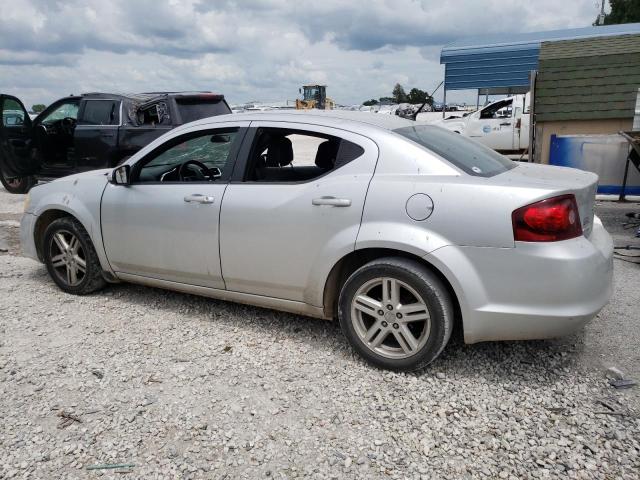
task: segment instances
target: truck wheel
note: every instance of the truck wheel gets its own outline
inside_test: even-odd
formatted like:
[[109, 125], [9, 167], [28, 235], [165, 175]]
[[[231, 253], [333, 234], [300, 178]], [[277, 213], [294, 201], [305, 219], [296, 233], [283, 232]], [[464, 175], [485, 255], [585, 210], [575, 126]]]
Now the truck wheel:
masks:
[[87, 294], [104, 287], [106, 283], [102, 275], [102, 269], [91, 239], [82, 225], [75, 219], [71, 217], [62, 217], [52, 222], [44, 232], [43, 248], [44, 258], [47, 269], [54, 282], [65, 292], [78, 295]]
[[356, 351], [369, 362], [378, 367], [400, 371], [416, 370], [429, 364], [440, 354], [448, 342], [452, 331], [454, 316], [451, 298], [446, 288], [436, 275], [420, 263], [408, 259], [391, 257], [373, 261], [360, 268], [347, 279], [340, 293], [338, 315], [342, 331]]
[[0, 181], [4, 187], [9, 193], [18, 194], [22, 194], [26, 193], [34, 186], [36, 182], [34, 177], [30, 176], [20, 177], [10, 177], [4, 173], [0, 168]]

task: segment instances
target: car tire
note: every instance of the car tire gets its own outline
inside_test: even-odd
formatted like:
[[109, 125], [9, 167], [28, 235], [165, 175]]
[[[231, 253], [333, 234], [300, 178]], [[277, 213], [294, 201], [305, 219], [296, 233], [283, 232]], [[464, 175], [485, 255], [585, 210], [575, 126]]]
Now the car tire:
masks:
[[102, 275], [102, 269], [96, 252], [88, 233], [78, 221], [71, 217], [62, 217], [52, 222], [45, 230], [42, 248], [45, 264], [50, 275], [56, 284], [64, 291], [71, 294], [82, 295], [91, 293], [104, 287], [106, 283]]
[[0, 168], [0, 182], [3, 186], [9, 193], [16, 194], [22, 194], [26, 193], [35, 185], [36, 181], [33, 176], [17, 177], [8, 177]]
[[450, 339], [454, 322], [454, 311], [450, 294], [441, 280], [433, 272], [423, 265], [410, 259], [390, 257], [369, 262], [354, 272], [345, 282], [339, 295], [338, 318], [343, 332], [354, 349], [366, 360], [377, 367], [398, 371], [410, 371], [423, 368], [437, 358]]

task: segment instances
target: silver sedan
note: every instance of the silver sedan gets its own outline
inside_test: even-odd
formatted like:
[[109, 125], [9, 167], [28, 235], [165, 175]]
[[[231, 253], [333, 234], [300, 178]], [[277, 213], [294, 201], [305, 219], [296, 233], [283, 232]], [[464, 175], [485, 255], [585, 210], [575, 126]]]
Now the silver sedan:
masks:
[[32, 188], [20, 229], [24, 253], [45, 263], [55, 284], [70, 294], [88, 294], [112, 282], [131, 282], [339, 321], [345, 335], [357, 353], [376, 366], [398, 370], [418, 369], [434, 360], [445, 347], [454, 328], [460, 328], [466, 342], [549, 338], [572, 332], [594, 317], [610, 298], [612, 286], [612, 240], [593, 212], [597, 175], [578, 170], [513, 162], [470, 140], [440, 128], [391, 117], [360, 113], [263, 113], [219, 116], [184, 125], [159, 138], [114, 170], [86, 172]]

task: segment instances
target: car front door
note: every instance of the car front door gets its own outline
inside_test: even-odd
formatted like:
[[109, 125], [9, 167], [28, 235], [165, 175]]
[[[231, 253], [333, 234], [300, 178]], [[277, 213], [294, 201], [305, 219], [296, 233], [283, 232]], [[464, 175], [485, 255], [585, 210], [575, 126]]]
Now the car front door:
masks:
[[126, 274], [219, 289], [224, 289], [220, 266], [218, 226], [221, 202], [243, 137], [249, 122], [236, 122], [227, 124], [216, 124], [215, 128], [200, 129], [176, 135], [137, 161], [131, 161], [131, 185], [108, 184], [103, 195], [101, 210], [102, 231], [106, 254], [112, 269], [118, 274]]
[[85, 99], [80, 106], [77, 125], [74, 134], [76, 169], [81, 171], [112, 167], [116, 165], [118, 142], [118, 130], [120, 125], [121, 109], [121, 101], [117, 99]]
[[59, 100], [48, 106], [34, 121], [33, 143], [35, 152], [40, 161], [39, 175], [55, 178], [74, 173], [75, 164], [74, 153], [74, 131], [77, 121], [78, 108], [80, 101], [80, 97], [68, 97]]
[[466, 132], [467, 136], [495, 150], [507, 151], [513, 149], [513, 136], [514, 124], [512, 104], [512, 100], [505, 100], [489, 105], [478, 112], [474, 113], [468, 122], [468, 127]]
[[39, 167], [38, 159], [31, 154], [32, 138], [33, 131], [31, 120], [22, 102], [15, 97], [7, 95], [0, 95], [0, 106], [2, 117], [0, 125], [0, 167], [3, 177], [7, 179], [26, 176], [36, 173]]
[[220, 245], [223, 277], [228, 290], [279, 298], [321, 306], [322, 286], [318, 285], [319, 272], [327, 273], [335, 261], [354, 249], [364, 205], [367, 188], [373, 174], [378, 156], [378, 149], [373, 141], [357, 134], [328, 127], [284, 122], [252, 122], [250, 130], [254, 136], [250, 150], [243, 151], [223, 201], [220, 224]]

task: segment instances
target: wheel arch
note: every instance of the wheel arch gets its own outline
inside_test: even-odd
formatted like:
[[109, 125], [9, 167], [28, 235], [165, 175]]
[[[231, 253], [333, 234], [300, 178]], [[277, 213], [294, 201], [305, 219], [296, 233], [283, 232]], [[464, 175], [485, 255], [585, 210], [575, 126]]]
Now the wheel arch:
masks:
[[332, 268], [325, 282], [323, 296], [323, 306], [325, 318], [333, 319], [337, 317], [338, 298], [343, 285], [349, 276], [359, 268], [369, 262], [383, 257], [399, 257], [413, 260], [427, 268], [437, 276], [443, 283], [451, 297], [454, 307], [455, 318], [454, 323], [454, 331], [463, 331], [462, 313], [459, 298], [451, 282], [444, 273], [433, 264], [418, 255], [401, 250], [389, 248], [363, 248], [351, 252], [341, 258]]
[[76, 220], [80, 221], [79, 219], [67, 211], [55, 208], [51, 208], [39, 214], [35, 223], [33, 232], [35, 245], [37, 254], [40, 261], [44, 262], [43, 241], [45, 232], [48, 226], [54, 221], [60, 218], [67, 217], [75, 218]]

